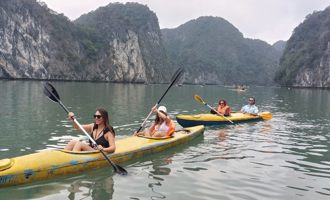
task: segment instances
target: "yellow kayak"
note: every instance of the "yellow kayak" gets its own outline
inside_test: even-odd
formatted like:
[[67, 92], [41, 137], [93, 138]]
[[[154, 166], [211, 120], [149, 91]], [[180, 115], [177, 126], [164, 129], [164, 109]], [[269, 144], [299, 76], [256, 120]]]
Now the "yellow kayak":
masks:
[[269, 120], [272, 118], [272, 114], [269, 112], [262, 112], [258, 113], [258, 116], [236, 112], [237, 113], [231, 113], [230, 116], [225, 117], [214, 114], [207, 114], [185, 115], [180, 115], [176, 116], [176, 119], [179, 124], [183, 127], [198, 126], [196, 125], [213, 126], [218, 125], [233, 124], [229, 121], [232, 121], [234, 124], [239, 123], [246, 122], [250, 122], [262, 120]]
[[[109, 166], [109, 164], [105, 159], [100, 152], [96, 151], [80, 152], [76, 152], [61, 150], [56, 150], [46, 150], [36, 153], [12, 158], [8, 158], [0, 160], [0, 187], [29, 183], [34, 181], [43, 180], [65, 175], [82, 172], [86, 170]], [[165, 139], [155, 139], [132, 136], [116, 141], [116, 149], [115, 153], [109, 155], [110, 159], [115, 163], [119, 163], [134, 159], [149, 154], [162, 151], [172, 147], [189, 141], [203, 134], [204, 130], [204, 126], [196, 126], [194, 127], [185, 128], [182, 130], [176, 131], [173, 137]]]

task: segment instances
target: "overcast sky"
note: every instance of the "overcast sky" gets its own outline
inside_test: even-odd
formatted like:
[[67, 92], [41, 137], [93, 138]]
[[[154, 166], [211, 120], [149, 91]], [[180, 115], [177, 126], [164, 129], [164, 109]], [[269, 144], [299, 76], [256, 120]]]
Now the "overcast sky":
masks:
[[[157, 16], [160, 24], [160, 28], [174, 28], [190, 20], [195, 19], [201, 16], [217, 16], [226, 19], [243, 33], [244, 37], [263, 40], [271, 44], [279, 40], [288, 40], [291, 35], [294, 28], [300, 24], [304, 20], [306, 16], [314, 11], [324, 10], [328, 6], [330, 6], [330, 0], [137, 0], [134, 1], [148, 6]], [[133, 1], [116, 0], [118, 1], [104, 0], [40, 0], [47, 4], [49, 8], [59, 13], [62, 13], [70, 19], [73, 20], [77, 18], [81, 15], [89, 12], [113, 2], [120, 2], [124, 3]]]

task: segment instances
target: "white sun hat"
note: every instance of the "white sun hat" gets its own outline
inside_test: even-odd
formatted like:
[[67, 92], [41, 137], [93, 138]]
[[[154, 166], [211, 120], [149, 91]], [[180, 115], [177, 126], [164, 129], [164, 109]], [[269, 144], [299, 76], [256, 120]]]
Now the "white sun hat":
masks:
[[164, 106], [159, 106], [158, 111], [164, 111], [162, 112], [167, 113], [167, 108]]

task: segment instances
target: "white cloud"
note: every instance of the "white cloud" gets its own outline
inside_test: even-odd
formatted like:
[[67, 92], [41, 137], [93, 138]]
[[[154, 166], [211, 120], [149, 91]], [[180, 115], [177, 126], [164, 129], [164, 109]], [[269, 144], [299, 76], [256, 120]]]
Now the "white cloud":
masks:
[[[271, 44], [279, 40], [286, 40], [291, 36], [293, 29], [301, 23], [305, 18], [305, 16], [316, 10], [324, 10], [329, 4], [329, 0], [137, 0], [136, 2], [146, 5], [157, 15], [161, 28], [174, 28], [190, 20], [195, 19], [201, 16], [217, 16], [226, 19], [241, 31], [245, 37], [263, 40]], [[51, 9], [63, 14], [73, 20], [84, 14], [113, 2], [121, 2], [123, 3], [131, 1], [118, 0], [116, 1], [104, 0], [43, 0]]]

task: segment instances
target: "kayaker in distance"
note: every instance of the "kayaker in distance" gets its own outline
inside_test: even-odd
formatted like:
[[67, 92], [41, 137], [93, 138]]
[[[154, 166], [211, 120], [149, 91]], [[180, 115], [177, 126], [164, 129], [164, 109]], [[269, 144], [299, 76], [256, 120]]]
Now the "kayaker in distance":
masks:
[[143, 132], [135, 133], [133, 134], [137, 136], [157, 137], [169, 137], [174, 133], [175, 129], [175, 124], [170, 118], [167, 113], [167, 110], [165, 106], [159, 106], [158, 110], [156, 106], [152, 108], [153, 113], [157, 114], [155, 120], [151, 126], [152, 127], [146, 128]]
[[[108, 153], [112, 153], [114, 152], [116, 147], [115, 144], [115, 132], [112, 126], [110, 125], [109, 120], [108, 113], [105, 109], [101, 108], [98, 108], [94, 114], [94, 118], [95, 122], [94, 123], [82, 125], [83, 129], [84, 128], [88, 134], [89, 132], [91, 136], [95, 141], [98, 144], [98, 148], [103, 150], [104, 152]], [[90, 140], [89, 144], [80, 141], [74, 140], [73, 140], [68, 143], [64, 149], [66, 150], [73, 151], [89, 151], [96, 150], [97, 148], [96, 146], [95, 148]], [[74, 112], [69, 112], [68, 115], [69, 120], [73, 121], [74, 116]], [[78, 125], [74, 122], [74, 128], [79, 129]]]
[[[231, 112], [231, 110], [230, 106], [228, 106], [226, 101], [224, 99], [220, 99], [218, 104], [217, 108], [214, 109], [217, 111], [219, 111], [217, 112], [224, 116], [229, 116]], [[210, 110], [211, 114], [218, 114], [212, 109]]]
[[254, 97], [249, 97], [248, 102], [248, 104], [242, 107], [240, 111], [241, 112], [245, 114], [250, 114], [256, 116], [257, 116], [259, 111], [258, 112], [258, 108], [255, 104], [256, 102]]

